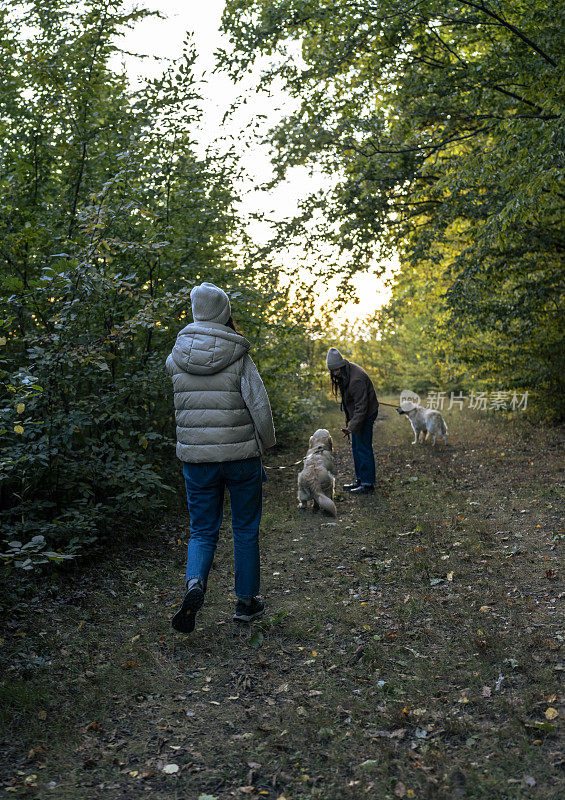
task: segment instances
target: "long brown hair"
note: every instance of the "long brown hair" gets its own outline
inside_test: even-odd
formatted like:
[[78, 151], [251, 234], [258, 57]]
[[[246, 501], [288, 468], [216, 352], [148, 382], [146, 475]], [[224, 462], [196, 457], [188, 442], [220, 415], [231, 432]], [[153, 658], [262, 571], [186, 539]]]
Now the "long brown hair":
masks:
[[233, 319], [233, 318], [230, 314], [230, 316], [226, 323], [225, 323], [227, 327], [231, 328], [236, 334], [243, 336], [243, 334]]
[[343, 377], [341, 373], [341, 368], [338, 370], [330, 372], [331, 383], [331, 387], [332, 393], [337, 400], [339, 391], [339, 399], [342, 399], [343, 395]]

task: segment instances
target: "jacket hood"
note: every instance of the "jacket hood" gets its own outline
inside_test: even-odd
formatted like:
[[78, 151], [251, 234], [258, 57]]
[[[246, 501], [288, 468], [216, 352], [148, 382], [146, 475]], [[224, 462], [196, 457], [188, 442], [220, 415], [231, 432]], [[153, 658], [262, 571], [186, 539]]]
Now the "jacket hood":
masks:
[[209, 322], [196, 322], [188, 325], [179, 332], [171, 357], [180, 368], [189, 373], [203, 375], [217, 373], [245, 355], [251, 347], [248, 340], [225, 325]]

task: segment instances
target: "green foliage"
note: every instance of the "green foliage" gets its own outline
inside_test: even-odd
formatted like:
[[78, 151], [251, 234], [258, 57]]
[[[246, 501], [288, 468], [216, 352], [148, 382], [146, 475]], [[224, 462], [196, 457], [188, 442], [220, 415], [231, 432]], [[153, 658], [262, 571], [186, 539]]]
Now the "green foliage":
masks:
[[[224, 55], [223, 63], [237, 76], [260, 54], [271, 54], [271, 68], [264, 73], [264, 83], [281, 78], [301, 105], [272, 133], [277, 149], [274, 161], [281, 177], [296, 164], [316, 165], [326, 171], [331, 189], [308, 200], [292, 231], [305, 230], [318, 216], [325, 221], [324, 236], [349, 257], [352, 270], [397, 250], [403, 269], [385, 325], [395, 327], [393, 349], [400, 360], [406, 344], [412, 352], [428, 347], [425, 357], [433, 374], [415, 371], [429, 381], [448, 362], [448, 373], [464, 373], [493, 385], [501, 380], [509, 388], [531, 388], [549, 404], [563, 397], [562, 259], [563, 83], [557, 60], [562, 52], [563, 6], [555, 1], [525, 0], [517, 4], [447, 0], [413, 3], [397, 0], [353, 5], [343, 0], [228, 0], [223, 21], [235, 47]], [[425, 305], [431, 294], [422, 272], [431, 273], [443, 296], [432, 296], [437, 334], [430, 334]], [[414, 300], [411, 306], [405, 293], [408, 284]], [[402, 305], [407, 319], [399, 321]]]
[[[179, 329], [187, 322], [191, 286], [204, 279], [216, 281], [232, 295], [234, 314], [266, 364], [276, 417], [285, 400], [273, 391], [283, 369], [288, 380], [300, 371], [299, 359], [291, 353], [304, 328], [286, 321], [285, 296], [277, 293], [277, 272], [243, 266], [246, 241], [235, 214], [234, 165], [230, 157], [196, 157], [190, 132], [198, 118], [200, 100], [192, 69], [194, 54], [189, 42], [181, 59], [140, 89], [133, 91], [122, 74], [113, 70], [118, 33], [148, 14], [144, 10], [127, 11], [119, 1], [75, 3], [65, 0], [31, 3], [9, 0], [0, 15], [1, 64], [0, 117], [4, 146], [0, 159], [0, 477], [0, 522], [5, 540], [12, 542], [1, 558], [15, 565], [25, 556], [36, 563], [76, 554], [106, 533], [115, 533], [167, 504], [178, 470], [174, 454], [174, 428], [170, 383], [163, 366]], [[283, 412], [288, 426], [300, 411]]]

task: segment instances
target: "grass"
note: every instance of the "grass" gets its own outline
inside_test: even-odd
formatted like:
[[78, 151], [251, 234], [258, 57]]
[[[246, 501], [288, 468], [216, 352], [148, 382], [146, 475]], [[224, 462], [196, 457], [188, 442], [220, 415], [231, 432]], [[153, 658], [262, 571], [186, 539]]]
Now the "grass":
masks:
[[[182, 593], [187, 519], [174, 514], [132, 548], [62, 580], [6, 609], [1, 651], [5, 676], [0, 686], [3, 763], [0, 774], [6, 795], [60, 800], [100, 798], [240, 798], [354, 800], [361, 798], [556, 798], [560, 796], [558, 722], [549, 709], [560, 709], [560, 620], [558, 431], [522, 427], [520, 422], [456, 411], [446, 414], [452, 445], [412, 447], [408, 422], [387, 408], [376, 428], [377, 492], [365, 497], [338, 496], [338, 521], [295, 509], [296, 468], [269, 471], [262, 534], [263, 589], [268, 603], [268, 616], [248, 629], [231, 623], [233, 571], [229, 527], [225, 522], [205, 604], [193, 636], [175, 635], [168, 622]], [[339, 434], [340, 420], [334, 413], [327, 422], [335, 437], [340, 484], [351, 477], [351, 457]], [[266, 462], [272, 466], [294, 462], [301, 453], [279, 452]], [[180, 767], [173, 775], [162, 771], [170, 763]]]

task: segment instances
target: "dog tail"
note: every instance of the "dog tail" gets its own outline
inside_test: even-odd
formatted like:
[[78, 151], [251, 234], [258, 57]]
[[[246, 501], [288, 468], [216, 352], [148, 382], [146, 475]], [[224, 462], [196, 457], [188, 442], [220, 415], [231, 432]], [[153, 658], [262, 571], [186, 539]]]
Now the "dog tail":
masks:
[[316, 495], [316, 500], [322, 510], [330, 514], [335, 517], [337, 516], [337, 509], [333, 501], [321, 492]]
[[447, 435], [447, 428], [443, 418], [440, 418], [441, 424], [441, 431], [443, 436], [446, 437]]

